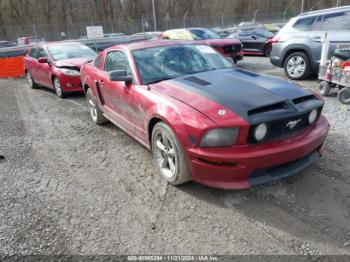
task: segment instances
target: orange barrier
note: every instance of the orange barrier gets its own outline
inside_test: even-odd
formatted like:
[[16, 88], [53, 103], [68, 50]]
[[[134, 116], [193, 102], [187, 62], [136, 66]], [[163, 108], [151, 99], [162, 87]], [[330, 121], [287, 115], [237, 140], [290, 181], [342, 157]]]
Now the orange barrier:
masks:
[[16, 56], [18, 57], [0, 58], [0, 78], [17, 77], [23, 76], [24, 74], [24, 56]]

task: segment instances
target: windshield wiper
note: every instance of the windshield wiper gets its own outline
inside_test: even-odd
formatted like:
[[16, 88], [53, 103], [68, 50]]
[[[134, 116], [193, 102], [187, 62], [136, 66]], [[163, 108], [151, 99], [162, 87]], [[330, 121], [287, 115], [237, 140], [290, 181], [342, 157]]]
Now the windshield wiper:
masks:
[[181, 76], [183, 75], [176, 75], [174, 76], [168, 77], [164, 77], [153, 80], [149, 82], [147, 82], [147, 84], [151, 84], [158, 83], [163, 81], [170, 80]]

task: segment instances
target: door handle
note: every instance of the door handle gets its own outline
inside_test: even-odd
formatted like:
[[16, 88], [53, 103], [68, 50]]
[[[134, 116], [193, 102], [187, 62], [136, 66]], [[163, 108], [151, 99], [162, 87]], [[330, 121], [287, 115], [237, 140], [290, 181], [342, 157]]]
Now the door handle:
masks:
[[319, 36], [315, 36], [311, 38], [313, 39], [311, 40], [317, 41], [321, 41], [321, 37]]

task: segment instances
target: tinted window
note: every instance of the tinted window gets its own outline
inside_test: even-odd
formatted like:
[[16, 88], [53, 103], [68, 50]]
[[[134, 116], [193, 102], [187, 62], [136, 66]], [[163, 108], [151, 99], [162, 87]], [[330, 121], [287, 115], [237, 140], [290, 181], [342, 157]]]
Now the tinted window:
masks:
[[300, 19], [295, 23], [293, 27], [300, 30], [306, 31], [310, 30], [316, 18], [317, 17], [307, 17], [309, 18], [304, 18]]
[[94, 65], [97, 67], [99, 67], [101, 62], [101, 56], [100, 55], [97, 57], [96, 58], [94, 61]]
[[48, 56], [46, 51], [42, 48], [38, 48], [36, 52], [36, 56], [35, 54], [36, 58], [48, 57], [46, 56]]
[[123, 70], [127, 71], [131, 76], [131, 72], [129, 64], [127, 57], [124, 53], [117, 51], [116, 52], [112, 52], [108, 53], [105, 62], [105, 71], [109, 72], [115, 70]]
[[30, 49], [30, 51], [28, 53], [29, 56], [33, 58], [36, 58], [36, 48], [34, 48]]
[[342, 30], [350, 30], [350, 12], [340, 12], [342, 13], [337, 13], [326, 15], [325, 14], [322, 26], [322, 30], [331, 30], [335, 31]]
[[213, 39], [217, 39], [221, 38], [218, 34], [211, 30], [207, 29], [193, 29], [189, 31], [194, 35], [194, 39], [196, 40]]

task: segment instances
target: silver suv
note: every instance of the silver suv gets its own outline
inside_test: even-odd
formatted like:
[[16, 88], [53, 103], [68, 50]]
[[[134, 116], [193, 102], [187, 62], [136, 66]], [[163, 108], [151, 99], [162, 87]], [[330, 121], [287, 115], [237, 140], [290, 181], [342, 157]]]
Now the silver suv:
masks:
[[273, 65], [284, 68], [286, 74], [290, 79], [297, 80], [305, 79], [318, 71], [322, 47], [322, 39], [327, 31], [330, 42], [330, 54], [336, 47], [337, 43], [350, 42], [350, 6], [344, 6], [335, 8], [327, 9], [305, 13], [291, 19], [279, 32], [272, 40], [272, 50], [270, 56], [270, 60]]

